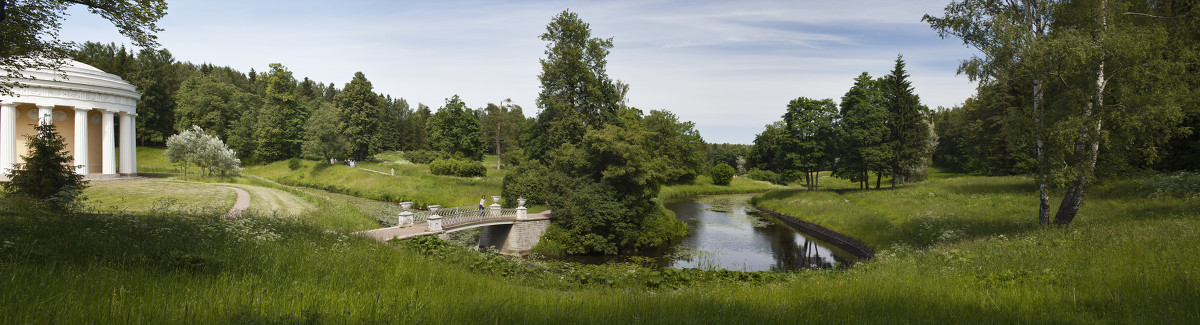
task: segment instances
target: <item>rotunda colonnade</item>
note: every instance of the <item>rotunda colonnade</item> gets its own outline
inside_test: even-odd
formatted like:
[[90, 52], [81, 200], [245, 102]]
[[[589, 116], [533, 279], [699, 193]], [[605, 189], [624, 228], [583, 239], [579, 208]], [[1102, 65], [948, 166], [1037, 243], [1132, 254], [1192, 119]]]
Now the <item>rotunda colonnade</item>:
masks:
[[0, 179], [4, 179], [8, 172], [23, 162], [21, 157], [27, 155], [27, 136], [35, 134], [34, 123], [53, 123], [57, 131], [66, 141], [66, 151], [72, 157], [77, 173], [94, 177], [136, 175], [136, 105], [140, 96], [135, 87], [119, 77], [74, 60], [69, 60], [60, 70], [67, 78], [54, 71], [40, 70], [22, 71], [29, 79], [14, 79], [23, 85], [12, 89], [14, 96], [0, 96], [0, 174]]

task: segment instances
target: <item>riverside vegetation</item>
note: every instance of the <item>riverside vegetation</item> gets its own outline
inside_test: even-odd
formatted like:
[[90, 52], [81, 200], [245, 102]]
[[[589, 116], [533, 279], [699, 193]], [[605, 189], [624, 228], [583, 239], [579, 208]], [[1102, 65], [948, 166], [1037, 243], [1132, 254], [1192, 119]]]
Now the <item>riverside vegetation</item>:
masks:
[[[1085, 217], [1068, 229], [1041, 229], [1021, 197], [1036, 186], [1029, 177], [976, 177], [933, 172], [931, 180], [890, 191], [778, 191], [759, 196], [757, 204], [822, 224], [880, 248], [879, 257], [845, 270], [794, 271], [785, 273], [655, 269], [629, 264], [583, 265], [499, 257], [429, 239], [383, 244], [345, 232], [366, 226], [337, 226], [331, 219], [370, 220], [361, 213], [337, 213], [331, 200], [317, 209], [296, 215], [253, 212], [240, 219], [222, 219], [218, 211], [171, 209], [117, 212], [49, 214], [11, 201], [0, 201], [0, 322], [203, 323], [400, 322], [468, 323], [483, 322], [561, 323], [582, 321], [631, 323], [786, 322], [1191, 323], [1200, 315], [1200, 262], [1186, 257], [1199, 253], [1200, 175], [1178, 174], [1105, 182], [1081, 212]], [[281, 188], [300, 197], [309, 192], [246, 176], [237, 181]]]

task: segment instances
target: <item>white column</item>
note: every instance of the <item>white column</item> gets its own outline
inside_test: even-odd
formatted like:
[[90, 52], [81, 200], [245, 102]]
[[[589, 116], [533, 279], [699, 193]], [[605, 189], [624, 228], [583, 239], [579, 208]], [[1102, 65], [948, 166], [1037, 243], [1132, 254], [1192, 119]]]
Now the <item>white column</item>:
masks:
[[38, 109], [38, 121], [39, 125], [49, 124], [53, 124], [53, 120], [52, 111], [54, 105], [37, 105]]
[[129, 113], [125, 112], [119, 112], [120, 122], [120, 137], [118, 166], [120, 175], [133, 174], [132, 151], [133, 142], [131, 138], [133, 128], [131, 127], [132, 119]]
[[111, 175], [117, 173], [114, 154], [115, 148], [115, 141], [113, 111], [104, 110], [102, 114], [102, 174]]
[[15, 103], [0, 103], [0, 173], [6, 174], [12, 168], [16, 160], [16, 136], [15, 132], [17, 115]]
[[86, 176], [89, 172], [88, 166], [89, 160], [88, 151], [89, 147], [88, 138], [88, 113], [89, 109], [76, 107], [74, 117], [74, 165], [76, 165], [76, 173]]
[[131, 114], [130, 117], [129, 129], [130, 137], [130, 146], [131, 151], [130, 158], [130, 166], [131, 170], [130, 174], [135, 175], [137, 174], [137, 162], [136, 127], [136, 118], [137, 114]]

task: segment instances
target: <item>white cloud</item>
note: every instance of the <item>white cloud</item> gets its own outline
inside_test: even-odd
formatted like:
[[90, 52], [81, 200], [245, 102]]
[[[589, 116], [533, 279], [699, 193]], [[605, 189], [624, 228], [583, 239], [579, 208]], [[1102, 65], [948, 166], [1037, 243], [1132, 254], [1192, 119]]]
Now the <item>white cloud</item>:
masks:
[[[971, 53], [956, 40], [940, 40], [919, 18], [926, 13], [939, 14], [946, 1], [665, 1], [543, 1], [521, 2], [469, 1], [172, 1], [168, 16], [162, 22], [161, 43], [181, 60], [228, 65], [243, 71], [266, 69], [268, 63], [281, 62], [298, 76], [343, 85], [357, 71], [363, 71], [379, 91], [438, 108], [445, 98], [458, 93], [469, 106], [478, 107], [510, 97], [532, 115], [545, 43], [537, 38], [554, 15], [568, 8], [590, 24], [594, 37], [614, 37], [616, 45], [609, 58], [609, 76], [631, 83], [631, 104], [644, 109], [667, 109], [695, 123], [708, 141], [749, 143], [762, 126], [778, 119], [788, 101], [796, 97], [839, 98], [862, 70], [877, 76], [888, 73], [897, 53], [904, 53], [915, 88], [929, 107], [956, 105], [972, 94], [974, 85], [953, 74], [958, 61]], [[77, 8], [64, 25], [63, 39], [124, 42], [108, 22]]]

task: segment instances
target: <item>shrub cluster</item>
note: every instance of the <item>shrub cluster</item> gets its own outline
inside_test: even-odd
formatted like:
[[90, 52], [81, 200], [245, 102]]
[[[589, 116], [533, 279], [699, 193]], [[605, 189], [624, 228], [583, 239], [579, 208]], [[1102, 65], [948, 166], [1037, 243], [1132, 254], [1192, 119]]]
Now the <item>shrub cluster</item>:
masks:
[[713, 184], [718, 185], [722, 185], [726, 186], [729, 185], [736, 171], [729, 165], [725, 163], [720, 163], [711, 170], [711, 176]]
[[437, 160], [450, 158], [450, 156], [444, 152], [440, 151], [426, 150], [414, 150], [412, 151], [408, 151], [404, 153], [404, 158], [412, 163], [423, 164], [429, 164]]
[[747, 173], [747, 177], [754, 180], [765, 181], [775, 184], [786, 185], [786, 182], [782, 176], [774, 172], [767, 170], [761, 170], [757, 168], [751, 168]]
[[428, 164], [432, 173], [436, 175], [444, 175], [462, 177], [474, 177], [486, 175], [486, 167], [479, 163], [470, 161], [451, 159], [439, 159]]

